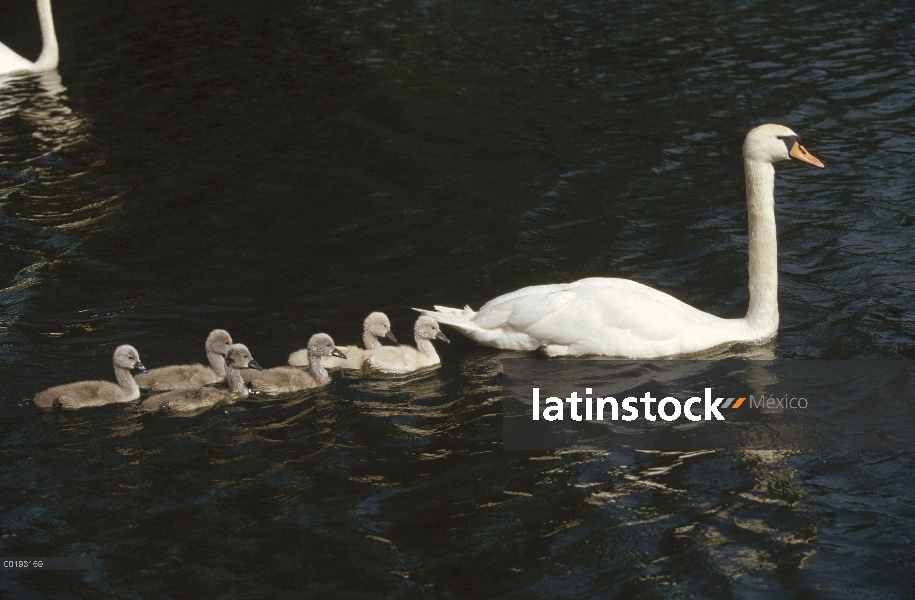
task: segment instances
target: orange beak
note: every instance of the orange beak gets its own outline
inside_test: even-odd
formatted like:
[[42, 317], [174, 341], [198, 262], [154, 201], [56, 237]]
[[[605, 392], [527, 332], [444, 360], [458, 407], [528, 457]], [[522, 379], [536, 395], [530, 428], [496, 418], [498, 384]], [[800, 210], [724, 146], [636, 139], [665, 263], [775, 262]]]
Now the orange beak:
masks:
[[789, 155], [793, 158], [800, 161], [820, 168], [824, 168], [824, 164], [818, 159], [811, 154], [801, 145], [796, 141], [789, 152]]

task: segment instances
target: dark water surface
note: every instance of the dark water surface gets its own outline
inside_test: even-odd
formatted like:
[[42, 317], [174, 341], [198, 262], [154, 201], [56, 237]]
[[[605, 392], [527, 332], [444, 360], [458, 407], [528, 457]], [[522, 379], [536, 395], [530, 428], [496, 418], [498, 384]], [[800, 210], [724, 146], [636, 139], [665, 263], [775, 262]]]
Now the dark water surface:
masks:
[[[320, 391], [274, 400], [247, 400], [188, 418], [139, 418], [130, 406], [40, 416], [17, 402], [52, 384], [110, 376], [112, 348], [130, 342], [148, 367], [202, 360], [206, 332], [224, 327], [265, 366], [277, 365], [318, 330], [353, 344], [368, 311], [386, 311], [399, 338], [409, 339], [416, 307], [473, 305], [522, 286], [594, 276], [631, 277], [721, 316], [742, 316], [746, 309], [746, 230], [741, 143], [750, 127], [769, 121], [790, 125], [828, 166], [824, 171], [782, 163], [776, 185], [780, 256], [780, 335], [763, 353], [792, 359], [915, 358], [915, 12], [907, 2], [736, 3], [363, 1], [293, 2], [54, 0], [62, 58], [58, 74], [5, 78], [0, 91], [0, 556], [94, 556], [91, 572], [0, 574], [3, 597], [161, 597], [902, 598], [915, 596], [915, 455], [903, 452], [818, 454], [573, 452], [509, 453], [502, 451], [500, 353], [474, 345], [450, 329], [441, 369], [404, 380], [340, 376]], [[34, 59], [40, 47], [33, 1], [4, 0], [0, 39]]]

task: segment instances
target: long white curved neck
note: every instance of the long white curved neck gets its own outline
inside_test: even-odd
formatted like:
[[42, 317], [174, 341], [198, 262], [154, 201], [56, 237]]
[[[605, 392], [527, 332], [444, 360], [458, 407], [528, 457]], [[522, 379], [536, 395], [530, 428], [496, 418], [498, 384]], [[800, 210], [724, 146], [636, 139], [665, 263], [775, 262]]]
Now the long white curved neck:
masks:
[[751, 160], [746, 158], [744, 162], [747, 200], [749, 244], [748, 254], [749, 264], [749, 306], [746, 319], [752, 331], [762, 334], [773, 334], [777, 331], [779, 318], [777, 297], [778, 285], [777, 246], [774, 206], [774, 186], [775, 172], [772, 163]]
[[114, 367], [116, 380], [121, 388], [139, 397], [139, 388], [130, 370], [116, 365]]
[[207, 351], [207, 358], [212, 370], [218, 375], [225, 378], [226, 372], [226, 366], [225, 357], [217, 352]]
[[57, 68], [59, 60], [59, 51], [51, 8], [51, 0], [37, 0], [37, 8], [43, 44], [41, 53], [35, 63], [36, 70], [52, 70]]
[[236, 368], [226, 365], [225, 368], [225, 381], [228, 391], [234, 394], [242, 394], [246, 396], [248, 393], [248, 389], [244, 381], [240, 370]]

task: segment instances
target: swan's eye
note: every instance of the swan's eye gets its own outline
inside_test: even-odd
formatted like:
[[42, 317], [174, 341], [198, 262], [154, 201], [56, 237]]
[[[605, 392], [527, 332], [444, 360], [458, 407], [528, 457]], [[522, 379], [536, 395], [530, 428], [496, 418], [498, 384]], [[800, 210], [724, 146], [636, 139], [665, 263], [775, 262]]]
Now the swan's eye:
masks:
[[801, 144], [799, 136], [795, 135], [786, 135], [784, 136], [775, 136], [780, 140], [781, 140], [789, 151], [790, 151], [795, 144]]

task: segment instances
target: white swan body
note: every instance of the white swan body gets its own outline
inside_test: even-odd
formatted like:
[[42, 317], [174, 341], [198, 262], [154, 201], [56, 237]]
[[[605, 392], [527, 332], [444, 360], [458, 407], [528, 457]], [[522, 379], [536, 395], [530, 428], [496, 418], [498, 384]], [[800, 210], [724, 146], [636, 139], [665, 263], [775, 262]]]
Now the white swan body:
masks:
[[[696, 309], [669, 295], [631, 280], [612, 278], [589, 278], [570, 283], [527, 287], [489, 301], [479, 312], [436, 306], [437, 311], [428, 313], [442, 323], [451, 325], [480, 344], [503, 349], [532, 351], [543, 347], [550, 356], [574, 356], [595, 355], [646, 358], [695, 352], [737, 340], [766, 339], [775, 332], [755, 333], [745, 319], [723, 319]], [[652, 320], [645, 315], [664, 315]]]
[[[335, 356], [323, 356], [322, 361], [325, 368], [329, 370], [334, 369], [342, 369], [357, 370], [362, 368], [363, 358], [365, 350], [370, 350], [381, 346], [377, 338], [384, 337], [397, 344], [397, 340], [391, 331], [390, 321], [383, 312], [372, 312], [363, 322], [363, 339], [364, 349], [357, 346], [337, 346], [338, 350], [347, 355], [345, 359]], [[287, 363], [292, 366], [309, 366], [308, 348], [294, 351], [289, 355]]]
[[755, 128], [747, 135], [743, 148], [749, 222], [749, 309], [745, 318], [723, 319], [696, 309], [669, 295], [634, 281], [611, 278], [588, 278], [571, 283], [527, 287], [491, 300], [477, 312], [437, 306], [435, 311], [419, 310], [484, 345], [509, 350], [541, 350], [552, 356], [602, 355], [645, 359], [693, 353], [736, 342], [762, 343], [774, 337], [778, 330], [777, 281], [777, 246], [774, 207], [774, 163], [791, 158], [822, 168], [823, 164], [807, 152], [794, 132], [784, 126], [768, 124]]
[[35, 63], [24, 58], [5, 45], [0, 42], [0, 75], [19, 72], [37, 72], [53, 70], [57, 68], [59, 59], [59, 50], [53, 20], [50, 0], [36, 0], [37, 8], [43, 43], [42, 51]]
[[428, 316], [420, 316], [415, 323], [414, 330], [416, 348], [407, 345], [391, 346], [381, 346], [364, 352], [362, 369], [364, 373], [377, 372], [391, 374], [406, 374], [424, 368], [440, 364], [440, 360], [431, 340], [436, 339], [450, 343], [446, 336], [441, 332], [438, 323], [432, 318]]

